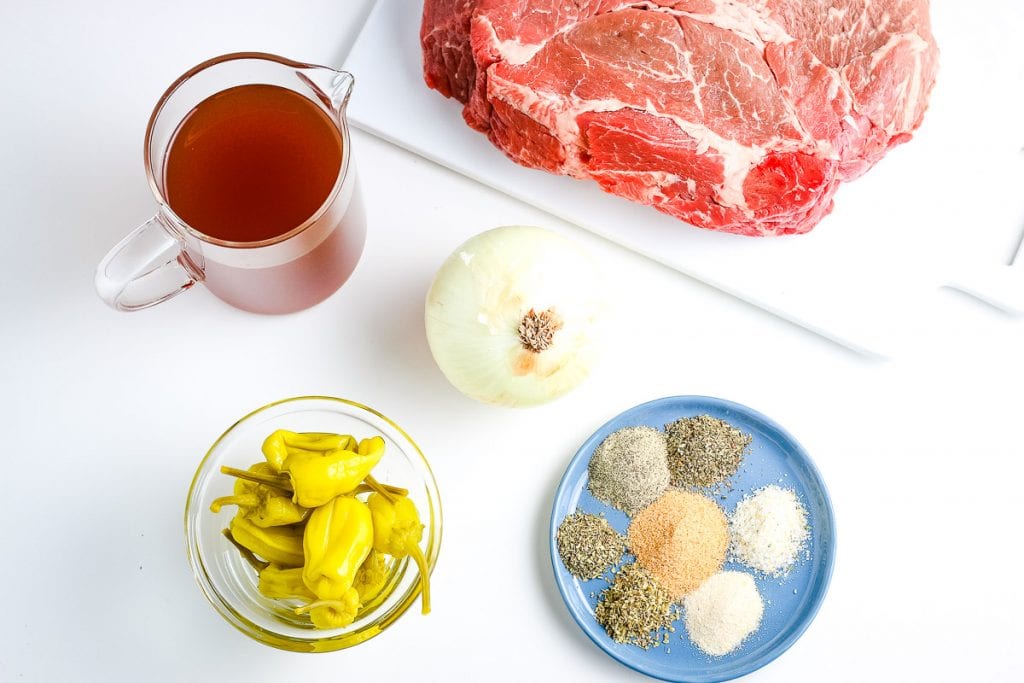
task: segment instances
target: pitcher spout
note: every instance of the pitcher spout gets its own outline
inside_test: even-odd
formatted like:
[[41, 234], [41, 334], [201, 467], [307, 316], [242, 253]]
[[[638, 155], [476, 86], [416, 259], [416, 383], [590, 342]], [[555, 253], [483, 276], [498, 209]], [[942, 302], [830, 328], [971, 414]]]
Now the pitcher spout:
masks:
[[329, 108], [339, 116], [343, 115], [351, 95], [355, 77], [350, 73], [321, 66], [312, 66], [299, 70], [297, 74], [299, 78], [325, 106]]
[[355, 78], [351, 73], [343, 71], [337, 71], [332, 79], [330, 94], [332, 105], [337, 112], [343, 112], [347, 106], [354, 84]]

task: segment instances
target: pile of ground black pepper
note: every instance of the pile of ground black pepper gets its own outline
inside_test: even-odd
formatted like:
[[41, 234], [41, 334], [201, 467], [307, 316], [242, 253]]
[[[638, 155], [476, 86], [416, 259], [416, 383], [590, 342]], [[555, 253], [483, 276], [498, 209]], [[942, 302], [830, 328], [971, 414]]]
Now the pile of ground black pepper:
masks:
[[668, 463], [673, 487], [698, 488], [710, 487], [723, 482], [736, 473], [752, 438], [724, 421], [707, 415], [700, 415], [690, 418], [682, 418], [665, 426], [668, 452]]
[[596, 619], [616, 642], [633, 644], [646, 649], [665, 643], [667, 633], [675, 630], [672, 624], [679, 616], [677, 607], [668, 591], [654, 580], [646, 570], [634, 563], [629, 563], [618, 572], [612, 584], [600, 594], [595, 611]]
[[592, 494], [598, 499], [631, 515], [657, 500], [669, 483], [668, 455], [665, 434], [651, 427], [638, 426], [619, 429], [611, 434], [598, 446], [589, 463], [589, 487]]
[[613, 566], [621, 559], [626, 546], [624, 537], [614, 530], [605, 518], [590, 514], [577, 512], [566, 517], [558, 527], [556, 538], [559, 554], [568, 571], [580, 579], [587, 580], [596, 578]]

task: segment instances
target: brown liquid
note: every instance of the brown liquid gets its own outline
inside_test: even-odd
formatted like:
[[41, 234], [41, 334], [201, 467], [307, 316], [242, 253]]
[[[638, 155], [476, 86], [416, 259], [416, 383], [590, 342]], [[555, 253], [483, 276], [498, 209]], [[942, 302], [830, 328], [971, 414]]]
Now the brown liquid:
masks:
[[[298, 93], [274, 85], [245, 85], [224, 90], [202, 101], [178, 127], [165, 158], [164, 191], [172, 210], [192, 228], [212, 238], [244, 243], [233, 248], [188, 244], [189, 257], [202, 268], [204, 285], [216, 296], [238, 308], [259, 313], [286, 313], [302, 310], [327, 298], [345, 282], [357, 265], [365, 240], [365, 215], [351, 168], [337, 195], [324, 207], [341, 171], [343, 142], [338, 126], [318, 106]], [[253, 248], [247, 244], [283, 235], [309, 220], [323, 206], [323, 212], [303, 230], [283, 241]]]
[[165, 168], [165, 192], [172, 210], [194, 229], [213, 238], [237, 242], [260, 242], [287, 233], [307, 220], [323, 205], [337, 181], [342, 161], [342, 137], [326, 112], [304, 96], [280, 86], [254, 84], [232, 87], [201, 101], [178, 126], [168, 150]]
[[364, 247], [366, 218], [358, 188], [354, 188], [354, 194], [350, 203], [343, 206], [336, 201], [316, 223], [326, 222], [334, 226], [326, 238], [304, 255], [286, 263], [263, 268], [238, 268], [218, 263], [209, 257], [205, 258], [204, 285], [219, 298], [240, 309], [259, 313], [278, 314], [302, 310], [322, 301], [335, 292], [354, 271]]

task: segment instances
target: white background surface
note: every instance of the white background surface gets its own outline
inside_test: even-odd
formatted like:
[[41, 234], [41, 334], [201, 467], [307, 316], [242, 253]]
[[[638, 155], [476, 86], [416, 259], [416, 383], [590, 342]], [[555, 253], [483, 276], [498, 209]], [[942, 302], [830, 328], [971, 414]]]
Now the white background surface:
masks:
[[[838, 523], [838, 559], [832, 589], [816, 621], [792, 650], [748, 680], [1019, 680], [1022, 596], [1018, 552], [1024, 326], [958, 295], [944, 292], [936, 315], [910, 318], [922, 343], [892, 364], [869, 361], [642, 258], [361, 133], [352, 143], [370, 213], [369, 240], [360, 267], [345, 288], [315, 309], [286, 317], [262, 317], [233, 310], [200, 288], [153, 310], [124, 315], [105, 308], [92, 291], [92, 269], [111, 244], [154, 212], [140, 157], [144, 128], [151, 107], [171, 79], [208, 56], [242, 49], [270, 51], [309, 61], [338, 65], [372, 2], [317, 2], [286, 10], [280, 2], [200, 2], [171, 3], [3, 3], [0, 7], [0, 234], [3, 238], [0, 339], [0, 409], [7, 435], [1, 454], [4, 527], [0, 565], [4, 610], [0, 625], [0, 681], [131, 680], [359, 681], [364, 680], [645, 680], [611, 661], [584, 637], [562, 606], [551, 576], [545, 536], [555, 484], [579, 443], [609, 417], [639, 402], [670, 394], [703, 393], [743, 402], [778, 420], [809, 448], [831, 490]], [[393, 417], [416, 438], [433, 464], [444, 502], [444, 538], [434, 580], [435, 613], [424, 619], [413, 611], [378, 638], [351, 650], [325, 655], [290, 654], [254, 643], [223, 622], [198, 591], [185, 559], [181, 516], [193, 469], [214, 439], [239, 416], [274, 399], [309, 393], [335, 394], [364, 402]], [[505, 223], [541, 223], [589, 246], [616, 284], [618, 343], [587, 385], [548, 407], [519, 411], [480, 406], [456, 393], [433, 365], [422, 330], [422, 301], [435, 268], [460, 241], [485, 228]], [[971, 157], [950, 158], [950, 168], [968, 173]], [[993, 200], [1024, 203], [1019, 194]]]

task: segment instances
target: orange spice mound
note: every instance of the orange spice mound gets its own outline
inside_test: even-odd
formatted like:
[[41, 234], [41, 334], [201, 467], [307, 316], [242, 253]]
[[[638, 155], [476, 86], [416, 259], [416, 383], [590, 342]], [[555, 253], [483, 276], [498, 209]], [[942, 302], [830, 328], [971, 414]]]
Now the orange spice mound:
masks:
[[699, 494], [677, 490], [668, 490], [656, 501], [635, 516], [628, 530], [629, 546], [640, 564], [646, 569], [677, 599], [696, 589], [701, 583], [722, 568], [729, 542], [727, 519], [720, 507], [712, 500]]

